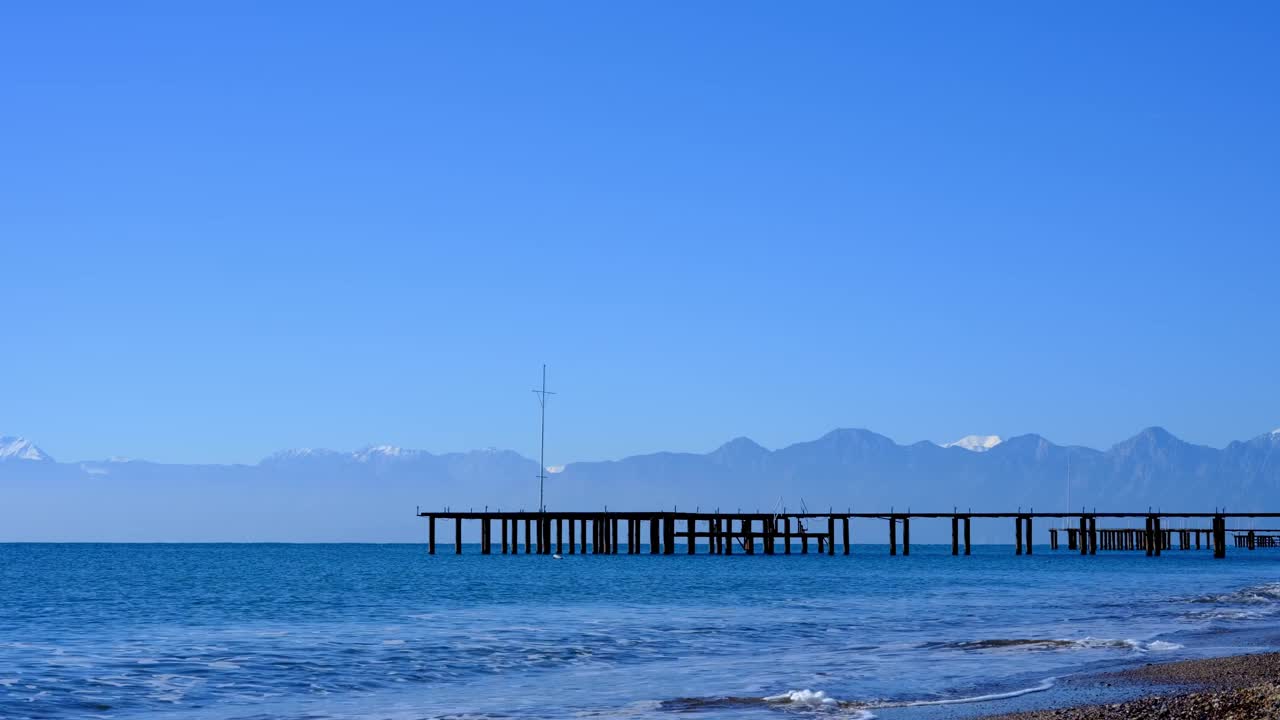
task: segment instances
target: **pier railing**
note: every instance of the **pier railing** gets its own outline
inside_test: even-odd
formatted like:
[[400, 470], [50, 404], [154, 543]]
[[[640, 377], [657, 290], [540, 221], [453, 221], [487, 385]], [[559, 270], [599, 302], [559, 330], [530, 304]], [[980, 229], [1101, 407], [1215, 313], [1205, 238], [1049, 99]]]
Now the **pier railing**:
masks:
[[[1280, 513], [1157, 513], [1091, 512], [1072, 513], [1034, 512], [1000, 513], [962, 512], [818, 513], [622, 512], [606, 511], [464, 512], [419, 512], [428, 522], [428, 544], [431, 555], [437, 552], [437, 521], [454, 522], [454, 553], [462, 554], [463, 521], [480, 522], [481, 554], [493, 554], [495, 543], [503, 555], [520, 553], [522, 535], [524, 554], [641, 554], [647, 544], [649, 554], [697, 553], [700, 540], [709, 554], [808, 554], [811, 547], [819, 554], [851, 554], [851, 519], [886, 520], [889, 555], [910, 555], [912, 519], [950, 519], [952, 555], [971, 555], [971, 522], [973, 518], [1014, 520], [1014, 553], [1032, 555], [1034, 520], [1056, 520], [1074, 527], [1049, 527], [1049, 549], [1060, 550], [1060, 535], [1065, 535], [1068, 550], [1094, 556], [1099, 551], [1142, 551], [1154, 557], [1177, 546], [1178, 550], [1210, 549], [1216, 559], [1225, 557], [1228, 532], [1237, 548], [1280, 547], [1280, 535], [1258, 534], [1279, 531], [1227, 527], [1227, 521], [1280, 518]], [[1099, 518], [1105, 521], [1143, 519], [1145, 528], [1098, 528]], [[1168, 519], [1207, 522], [1208, 527], [1164, 527]]]

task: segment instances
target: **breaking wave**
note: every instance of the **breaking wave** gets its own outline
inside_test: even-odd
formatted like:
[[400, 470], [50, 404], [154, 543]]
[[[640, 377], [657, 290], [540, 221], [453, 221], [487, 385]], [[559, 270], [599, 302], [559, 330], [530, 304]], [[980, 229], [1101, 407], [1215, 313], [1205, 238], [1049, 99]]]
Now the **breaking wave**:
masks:
[[960, 698], [922, 701], [913, 701], [889, 705], [880, 705], [876, 707], [916, 707], [976, 703], [1007, 699], [1044, 691], [1050, 689], [1054, 684], [1057, 678], [1047, 678], [1036, 686], [998, 693], [994, 693]]
[[1204, 595], [1190, 599], [1191, 603], [1214, 604], [1259, 605], [1280, 603], [1280, 583], [1269, 583], [1245, 588], [1228, 593]]
[[841, 716], [859, 720], [870, 720], [875, 717], [868, 709], [867, 703], [840, 700], [829, 695], [824, 691], [805, 688], [762, 697], [727, 696], [700, 698], [682, 698], [661, 702], [658, 706], [664, 710], [681, 713], [701, 710], [740, 707], [771, 707], [781, 710], [794, 710], [814, 712], [839, 712]]
[[1149, 641], [1141, 641], [1133, 639], [1116, 639], [1087, 637], [1080, 639], [1028, 638], [994, 639], [940, 643], [928, 643], [920, 646], [925, 649], [946, 649], [971, 651], [1015, 649], [1051, 651], [1056, 650], [1091, 649], [1121, 649], [1144, 653], [1154, 651], [1167, 651], [1181, 649], [1182, 645], [1161, 640]]

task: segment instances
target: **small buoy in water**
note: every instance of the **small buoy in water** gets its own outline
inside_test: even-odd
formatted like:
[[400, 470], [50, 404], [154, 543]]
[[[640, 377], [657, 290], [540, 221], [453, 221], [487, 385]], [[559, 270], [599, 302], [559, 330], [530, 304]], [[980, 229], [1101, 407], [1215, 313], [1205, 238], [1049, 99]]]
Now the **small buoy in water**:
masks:
[[559, 560], [564, 558], [559, 554], [553, 554], [553, 559], [556, 559]]

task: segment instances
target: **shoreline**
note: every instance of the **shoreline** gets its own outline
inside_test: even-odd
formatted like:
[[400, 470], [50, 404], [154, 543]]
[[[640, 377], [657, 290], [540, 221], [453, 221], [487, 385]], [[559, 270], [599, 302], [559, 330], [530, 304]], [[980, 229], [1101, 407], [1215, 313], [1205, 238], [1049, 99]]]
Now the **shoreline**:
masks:
[[1148, 664], [1141, 667], [1093, 675], [1079, 680], [1104, 685], [1109, 688], [1137, 691], [1138, 697], [1114, 703], [1073, 705], [981, 716], [981, 720], [1138, 720], [1144, 718], [1159, 718], [1170, 720], [1217, 718], [1236, 720], [1262, 720], [1280, 717], [1280, 652], [1263, 652]]

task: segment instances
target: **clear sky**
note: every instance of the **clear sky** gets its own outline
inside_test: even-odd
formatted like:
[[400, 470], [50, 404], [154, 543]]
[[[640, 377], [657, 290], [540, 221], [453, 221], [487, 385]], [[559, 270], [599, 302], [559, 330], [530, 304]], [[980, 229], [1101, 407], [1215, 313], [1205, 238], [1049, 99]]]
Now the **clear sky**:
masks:
[[1155, 423], [1189, 440], [1218, 446], [1280, 427], [1280, 85], [1280, 11], [1275, 3], [519, 2], [218, 3], [5, 3], [0, 19], [0, 434], [24, 434], [63, 461], [122, 455], [167, 461], [252, 462], [278, 448], [395, 444], [438, 451], [503, 446], [537, 457], [536, 383], [541, 362], [550, 364], [549, 464], [667, 449], [705, 451], [738, 434], [775, 448], [841, 427], [869, 427], [903, 442], [1038, 431], [1056, 441], [1105, 447]]

